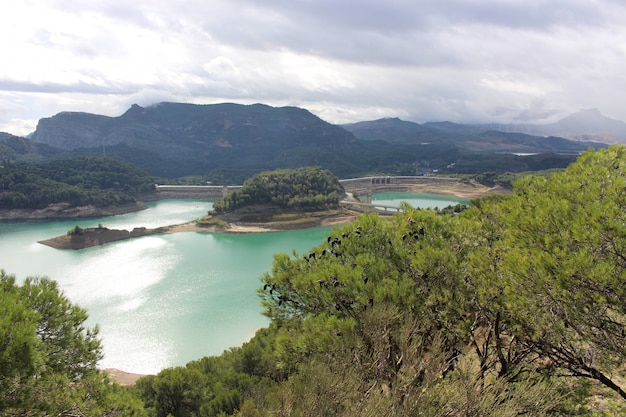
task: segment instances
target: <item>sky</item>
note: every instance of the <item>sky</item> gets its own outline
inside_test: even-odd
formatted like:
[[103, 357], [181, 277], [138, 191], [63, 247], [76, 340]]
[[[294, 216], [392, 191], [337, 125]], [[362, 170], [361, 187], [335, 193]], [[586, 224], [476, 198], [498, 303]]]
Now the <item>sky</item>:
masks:
[[227, 102], [302, 107], [331, 123], [345, 123], [391, 117], [417, 122], [446, 120], [461, 123], [546, 123], [583, 109], [598, 108], [604, 116], [626, 121], [626, 3], [620, 0], [129, 0], [18, 0], [0, 5], [0, 130], [22, 136], [34, 131], [38, 120], [63, 111], [79, 111], [118, 117], [134, 103], [145, 107], [162, 101], [207, 104]]

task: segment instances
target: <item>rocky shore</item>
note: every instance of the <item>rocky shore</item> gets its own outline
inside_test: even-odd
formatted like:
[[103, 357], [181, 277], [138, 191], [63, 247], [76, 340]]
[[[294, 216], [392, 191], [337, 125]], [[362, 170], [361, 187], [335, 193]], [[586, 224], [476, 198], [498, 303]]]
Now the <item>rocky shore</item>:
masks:
[[65, 219], [78, 218], [101, 217], [127, 213], [147, 209], [146, 205], [140, 202], [136, 202], [129, 204], [115, 206], [97, 207], [92, 205], [73, 207], [68, 203], [61, 203], [53, 204], [41, 209], [8, 209], [0, 210], [0, 220], [20, 220], [43, 219]]
[[[100, 227], [96, 228], [80, 229], [77, 233], [69, 232], [67, 234], [38, 242], [57, 249], [80, 249], [97, 246], [116, 241], [149, 235], [183, 232], [251, 233], [257, 233], [340, 225], [353, 222], [359, 212], [347, 209], [341, 209], [322, 212], [278, 212], [270, 207], [254, 206], [239, 210], [236, 212], [218, 216], [209, 216], [182, 224], [172, 225], [152, 229], [136, 228], [131, 231], [104, 228]], [[147, 208], [141, 203], [132, 205], [104, 208], [86, 207], [70, 208], [61, 204], [41, 210], [31, 211], [30, 216], [20, 217], [20, 213], [13, 213], [14, 218], [0, 210], [0, 219], [27, 219], [87, 217], [120, 214]], [[490, 194], [501, 194], [510, 192], [510, 190], [499, 187], [490, 188], [473, 184], [455, 183], [452, 187], [433, 189], [423, 186], [410, 188], [402, 191], [421, 192], [431, 192], [467, 198], [475, 198]], [[347, 200], [352, 195], [348, 193]]]
[[137, 237], [145, 236], [153, 234], [165, 233], [168, 227], [162, 228], [148, 229], [144, 227], [135, 228], [131, 231], [115, 229], [109, 229], [105, 227], [89, 228], [82, 229], [77, 226], [75, 229], [69, 230], [68, 234], [37, 242], [57, 249], [80, 249], [97, 246], [116, 241]]
[[354, 221], [357, 214], [346, 210], [341, 211], [300, 214], [295, 214], [285, 217], [284, 212], [273, 219], [268, 218], [264, 220], [250, 221], [239, 221], [229, 216], [208, 216], [202, 219], [181, 224], [152, 228], [139, 227], [132, 230], [109, 229], [105, 227], [87, 228], [76, 228], [63, 235], [40, 241], [38, 243], [58, 249], [65, 249], [74, 250], [103, 245], [111, 242], [143, 236], [184, 232], [248, 233], [258, 233], [339, 225]]

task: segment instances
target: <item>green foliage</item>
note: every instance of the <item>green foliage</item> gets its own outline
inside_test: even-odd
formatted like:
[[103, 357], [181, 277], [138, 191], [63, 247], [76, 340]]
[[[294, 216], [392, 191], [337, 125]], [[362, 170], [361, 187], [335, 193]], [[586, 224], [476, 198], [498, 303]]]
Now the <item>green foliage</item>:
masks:
[[[490, 304], [491, 321], [495, 326], [498, 319], [508, 327], [496, 326], [497, 335], [507, 339], [506, 348], [528, 358], [543, 358], [549, 371], [593, 379], [626, 399], [626, 394], [613, 377], [614, 371], [623, 365], [626, 354], [624, 331], [626, 324], [626, 275], [624, 259], [626, 228], [626, 147], [616, 146], [603, 151], [586, 153], [564, 171], [548, 177], [527, 177], [517, 182], [515, 194], [502, 202], [483, 202], [477, 215], [488, 234], [483, 234], [484, 246], [473, 264], [479, 269], [477, 276], [490, 277], [491, 282], [498, 282], [483, 298], [484, 312]], [[505, 369], [509, 364], [501, 358], [500, 362]]]
[[73, 159], [61, 160], [39, 164], [29, 164], [11, 163], [0, 167], [0, 208], [43, 208], [50, 204], [59, 203], [68, 203], [71, 207], [85, 205], [106, 206], [127, 204], [135, 201], [133, 195], [153, 192], [155, 180], [136, 167], [106, 158], [79, 158]]
[[[433, 410], [447, 410], [444, 415], [572, 415], [585, 413], [585, 380], [592, 380], [605, 399], [612, 397], [599, 387], [614, 391], [618, 397], [626, 398], [616, 370], [625, 367], [624, 330], [626, 326], [625, 271], [626, 225], [626, 148], [614, 147], [604, 151], [586, 153], [571, 167], [550, 177], [526, 178], [517, 183], [514, 195], [485, 198], [473, 202], [473, 208], [453, 217], [438, 216], [433, 213], [408, 210], [388, 223], [373, 215], [363, 215], [356, 223], [333, 232], [326, 243], [303, 257], [276, 256], [272, 272], [263, 276], [264, 288], [261, 292], [266, 314], [280, 326], [276, 352], [282, 367], [306, 379], [306, 372], [336, 374], [349, 367], [350, 389], [363, 393], [356, 399], [327, 396], [334, 405], [332, 414], [350, 415], [352, 406], [369, 402], [375, 390], [382, 390], [381, 409], [393, 409], [395, 415], [414, 415], [417, 410], [429, 410], [424, 415], [439, 415]], [[433, 369], [442, 379], [434, 395], [421, 368], [426, 358], [433, 358]], [[347, 383], [342, 377], [326, 378], [327, 388]], [[312, 401], [309, 394], [303, 393], [299, 401]], [[315, 368], [302, 367], [315, 361]], [[402, 385], [407, 376], [410, 385]]]
[[241, 347], [224, 352], [220, 357], [206, 357], [188, 364], [184, 367], [165, 369], [155, 376], [148, 376], [139, 380], [134, 389], [136, 395], [143, 400], [149, 412], [153, 415], [165, 417], [170, 414], [177, 416], [211, 416], [232, 415], [241, 408], [246, 408], [253, 415], [257, 405], [266, 406], [266, 397], [286, 375], [277, 367], [274, 351], [275, 330], [269, 329], [260, 329], [252, 340]]
[[288, 383], [282, 384], [272, 405], [283, 412], [293, 415], [423, 415], [427, 416], [450, 415], [511, 416], [529, 414], [536, 415], [572, 415], [562, 382], [538, 373], [510, 375], [498, 374], [492, 365], [497, 358], [491, 350], [485, 361], [472, 348], [477, 316], [476, 285], [466, 271], [478, 246], [474, 234], [478, 229], [473, 219], [463, 216], [441, 216], [432, 211], [407, 210], [388, 222], [373, 214], [365, 214], [354, 224], [333, 231], [327, 242], [304, 256], [277, 255], [271, 272], [263, 277], [264, 287], [260, 292], [267, 315], [277, 324], [276, 354], [281, 368], [292, 374]]
[[[94, 333], [81, 329], [85, 315], [65, 301], [51, 281], [28, 280], [19, 288], [9, 276], [2, 279], [0, 330], [3, 342], [0, 358], [2, 406], [13, 412], [28, 404], [43, 410], [73, 410], [73, 403], [97, 413], [116, 403], [129, 414], [145, 412], [157, 416], [258, 416], [262, 415], [319, 416], [588, 416], [621, 415], [626, 409], [624, 383], [626, 351], [626, 148], [618, 146], [596, 152], [587, 152], [566, 170], [542, 177], [524, 177], [516, 182], [513, 194], [474, 199], [468, 209], [421, 210], [405, 205], [397, 216], [383, 218], [369, 212], [362, 215], [352, 224], [333, 229], [326, 241], [306, 253], [276, 254], [271, 271], [263, 276], [259, 296], [271, 324], [243, 346], [141, 379], [130, 393], [97, 384], [94, 367], [100, 351]], [[270, 205], [276, 190], [299, 187], [283, 169], [253, 178], [238, 199], [257, 198], [269, 189]], [[70, 365], [61, 358], [74, 358]]]
[[343, 188], [336, 177], [329, 172], [318, 167], [307, 167], [295, 169], [282, 169], [260, 173], [246, 181], [240, 189], [216, 201], [213, 206], [214, 213], [221, 213], [231, 212], [241, 208], [253, 205], [271, 205], [277, 207], [298, 210], [318, 210], [324, 208], [332, 208], [337, 207], [340, 198], [344, 193]]
[[97, 328], [88, 329], [83, 326], [88, 316], [85, 311], [70, 303], [58, 288], [55, 282], [44, 278], [28, 278], [21, 287], [15, 283], [15, 278], [0, 271], [0, 403], [0, 416], [79, 415], [144, 416], [143, 405], [96, 369], [96, 364], [101, 356], [100, 342], [97, 338]]

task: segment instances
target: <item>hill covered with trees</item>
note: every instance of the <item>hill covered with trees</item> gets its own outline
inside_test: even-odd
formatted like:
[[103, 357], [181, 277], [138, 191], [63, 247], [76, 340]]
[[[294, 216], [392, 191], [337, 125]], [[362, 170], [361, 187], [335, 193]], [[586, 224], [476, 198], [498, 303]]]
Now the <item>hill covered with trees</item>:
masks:
[[132, 165], [106, 158], [73, 158], [35, 164], [17, 163], [6, 163], [0, 167], [0, 209], [42, 209], [49, 205], [62, 203], [72, 207], [92, 205], [97, 207], [118, 206], [137, 202], [135, 196], [154, 192], [155, 178]]
[[[376, 416], [604, 416], [626, 415], [626, 197], [626, 147], [615, 146], [603, 151], [587, 152], [564, 171], [545, 177], [527, 177], [518, 181], [512, 194], [475, 199], [466, 211], [450, 215], [403, 206], [403, 212], [389, 218], [366, 213], [352, 224], [335, 228], [323, 243], [304, 254], [276, 254], [271, 271], [263, 276], [258, 290], [265, 314], [271, 319], [269, 327], [258, 331], [252, 340], [217, 357], [207, 357], [140, 379], [128, 393], [143, 401], [143, 412], [157, 416]], [[33, 322], [26, 313], [24, 332], [35, 347], [46, 333], [32, 335]], [[15, 378], [23, 367], [6, 366], [0, 370]], [[21, 378], [33, 385], [39, 380], [28, 373]], [[12, 298], [15, 284], [2, 287]], [[21, 356], [12, 355], [2, 360], [9, 364]], [[21, 332], [21, 326], [1, 327]], [[89, 396], [106, 404], [105, 397]], [[2, 303], [6, 310], [14, 304]], [[69, 353], [66, 358], [82, 358]]]
[[343, 187], [335, 176], [327, 170], [323, 170], [319, 167], [306, 167], [294, 169], [281, 169], [259, 173], [246, 181], [241, 188], [215, 201], [213, 205], [214, 214], [220, 214], [230, 212], [250, 206], [268, 205], [282, 210], [310, 211], [321, 210], [338, 207], [339, 200], [345, 193]]

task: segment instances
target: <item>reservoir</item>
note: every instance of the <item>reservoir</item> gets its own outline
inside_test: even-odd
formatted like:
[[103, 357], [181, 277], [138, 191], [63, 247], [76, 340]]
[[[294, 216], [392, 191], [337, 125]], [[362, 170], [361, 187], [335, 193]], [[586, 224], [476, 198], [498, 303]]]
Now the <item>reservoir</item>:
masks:
[[[36, 242], [63, 234], [77, 225], [84, 228], [101, 225], [113, 229], [151, 228], [182, 223], [201, 217], [213, 206], [211, 202], [200, 200], [162, 200], [148, 203], [148, 210], [112, 217], [76, 220], [0, 222], [0, 268], [16, 277], [19, 282], [29, 276], [46, 276], [56, 281], [70, 300], [89, 311], [89, 326], [99, 326], [105, 356], [100, 365], [103, 369], [112, 367], [138, 373], [155, 373], [166, 367], [179, 366], [208, 355], [218, 355], [232, 346], [239, 346], [254, 335], [256, 330], [268, 324], [268, 319], [261, 315], [260, 301], [256, 294], [260, 277], [270, 270], [274, 253], [303, 253], [323, 242], [331, 229], [323, 228], [254, 234], [226, 234], [193, 232], [148, 236], [75, 251], [54, 249]], [[414, 206], [419, 195], [384, 196], [385, 204], [398, 204], [402, 199]], [[434, 204], [429, 202], [421, 207], [443, 207], [467, 200], [446, 197]]]
[[457, 204], [467, 204], [469, 199], [458, 198], [445, 195], [425, 193], [391, 192], [376, 193], [372, 197], [372, 203], [381, 205], [398, 207], [401, 202], [408, 202], [412, 207], [427, 208], [437, 208], [442, 209], [448, 206], [453, 206]]

